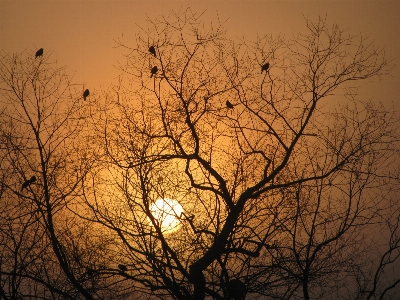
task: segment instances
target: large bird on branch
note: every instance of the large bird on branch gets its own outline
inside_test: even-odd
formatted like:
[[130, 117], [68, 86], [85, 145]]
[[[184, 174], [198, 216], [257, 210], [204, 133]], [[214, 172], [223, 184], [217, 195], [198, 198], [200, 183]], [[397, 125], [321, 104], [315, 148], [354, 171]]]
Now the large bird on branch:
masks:
[[34, 176], [33, 175], [30, 179], [25, 181], [22, 185], [21, 191], [25, 188], [29, 187], [30, 185], [36, 181], [36, 177]]
[[154, 46], [150, 46], [149, 48], [149, 52], [155, 57], [156, 57], [156, 53], [155, 48]]
[[231, 102], [227, 100], [226, 103], [227, 108], [232, 109], [234, 108], [234, 106]]
[[262, 67], [261, 70], [261, 74], [263, 71], [267, 71], [268, 70], [270, 66], [269, 63], [265, 63]]
[[37, 51], [35, 55], [35, 58], [39, 57], [37, 56], [42, 56], [44, 51], [43, 48], [41, 48], [38, 50]]
[[244, 300], [246, 297], [247, 290], [245, 284], [241, 281], [238, 279], [234, 279], [228, 282], [228, 290], [230, 298], [230, 299], [237, 300]]
[[90, 93], [88, 89], [86, 89], [83, 94], [83, 99], [86, 100], [86, 96], [87, 98], [90, 94]]
[[122, 272], [126, 272], [128, 270], [126, 266], [122, 264], [119, 264], [118, 267]]
[[150, 78], [154, 76], [152, 75], [154, 75], [158, 72], [158, 68], [159, 67], [155, 66], [151, 69], [151, 74]]

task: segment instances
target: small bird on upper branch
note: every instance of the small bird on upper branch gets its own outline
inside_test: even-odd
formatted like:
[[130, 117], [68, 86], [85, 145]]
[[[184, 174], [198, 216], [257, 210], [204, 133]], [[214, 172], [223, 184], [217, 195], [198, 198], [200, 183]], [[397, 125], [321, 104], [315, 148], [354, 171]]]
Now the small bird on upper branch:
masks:
[[268, 70], [270, 65], [268, 64], [270, 63], [266, 63], [262, 66], [261, 70], [261, 74], [264, 70], [267, 71]]
[[43, 48], [41, 48], [38, 50], [37, 51], [35, 55], [35, 58], [39, 57], [37, 56], [42, 56], [43, 54], [43, 50], [44, 52]]
[[86, 89], [83, 94], [83, 99], [86, 100], [86, 96], [87, 98], [90, 94], [90, 93], [88, 89]]
[[226, 102], [226, 106], [230, 109], [233, 109], [234, 107], [234, 105], [227, 100]]
[[153, 75], [157, 73], [158, 72], [158, 68], [159, 67], [155, 66], [151, 69], [151, 74], [150, 78], [154, 76]]
[[33, 175], [30, 179], [25, 181], [22, 185], [21, 191], [25, 188], [26, 188], [36, 181], [36, 177], [34, 176]]
[[156, 53], [155, 48], [154, 46], [150, 46], [149, 48], [149, 52], [155, 57], [156, 57]]

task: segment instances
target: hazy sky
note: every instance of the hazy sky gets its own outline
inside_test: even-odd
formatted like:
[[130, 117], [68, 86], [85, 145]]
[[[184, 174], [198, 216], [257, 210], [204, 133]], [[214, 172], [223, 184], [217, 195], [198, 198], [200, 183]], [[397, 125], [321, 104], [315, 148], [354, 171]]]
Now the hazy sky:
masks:
[[[105, 89], [120, 73], [113, 67], [119, 61], [123, 61], [123, 51], [116, 49], [115, 39], [121, 39], [123, 43], [134, 46], [135, 41], [134, 36], [139, 30], [137, 25], [144, 26], [147, 17], [152, 18], [175, 11], [183, 10], [190, 6], [192, 11], [200, 13], [206, 11], [206, 21], [226, 20], [227, 35], [243, 37], [253, 41], [257, 34], [261, 35], [266, 33], [291, 35], [305, 29], [305, 18], [315, 19], [319, 16], [326, 17], [331, 22], [336, 22], [343, 28], [347, 28], [351, 32], [371, 36], [378, 45], [386, 46], [386, 54], [396, 59], [396, 64], [400, 62], [400, 1], [326, 1], [322, 0], [316, 1], [244, 1], [167, 1], [93, 1], [0, 1], [0, 48], [9, 53], [27, 50], [33, 53], [39, 48], [43, 47], [46, 53], [52, 53], [52, 59], [57, 60], [60, 65], [66, 65], [69, 74], [74, 76], [75, 83], [83, 83], [94, 91], [101, 86]], [[382, 82], [370, 83], [363, 88], [363, 95], [369, 98], [395, 104], [396, 110], [400, 110], [400, 65], [391, 72], [393, 76], [384, 78]]]

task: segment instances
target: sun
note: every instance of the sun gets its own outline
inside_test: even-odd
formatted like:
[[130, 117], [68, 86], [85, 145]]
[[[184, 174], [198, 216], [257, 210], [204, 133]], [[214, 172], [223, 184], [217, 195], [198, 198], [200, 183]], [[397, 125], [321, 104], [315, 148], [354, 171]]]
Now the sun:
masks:
[[181, 225], [179, 218], [183, 211], [183, 209], [179, 202], [173, 199], [166, 198], [162, 199], [158, 199], [151, 205], [150, 210], [155, 219], [157, 219], [160, 224], [163, 233], [170, 233], [178, 230]]

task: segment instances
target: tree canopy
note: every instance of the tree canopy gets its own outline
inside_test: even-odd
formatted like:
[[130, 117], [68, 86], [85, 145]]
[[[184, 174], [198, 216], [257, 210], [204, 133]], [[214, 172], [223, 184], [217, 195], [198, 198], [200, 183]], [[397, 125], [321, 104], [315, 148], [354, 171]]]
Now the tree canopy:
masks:
[[352, 35], [324, 19], [306, 20], [306, 31], [290, 38], [265, 35], [255, 41], [231, 39], [222, 25], [206, 26], [200, 16], [188, 11], [149, 21], [149, 29], [140, 31], [132, 45], [118, 44], [126, 50], [126, 63], [119, 66], [122, 73], [119, 83], [100, 93], [86, 93], [77, 85], [44, 53], [40, 60], [30, 53], [1, 54], [0, 83], [2, 109], [0, 113], [0, 163], [2, 177], [0, 195], [1, 296], [5, 299], [28, 297], [49, 299], [391, 299], [399, 289], [400, 210], [397, 201], [399, 182], [398, 153], [398, 116], [388, 108], [371, 100], [359, 99], [354, 82], [388, 74], [393, 64], [374, 43], [357, 35]]

